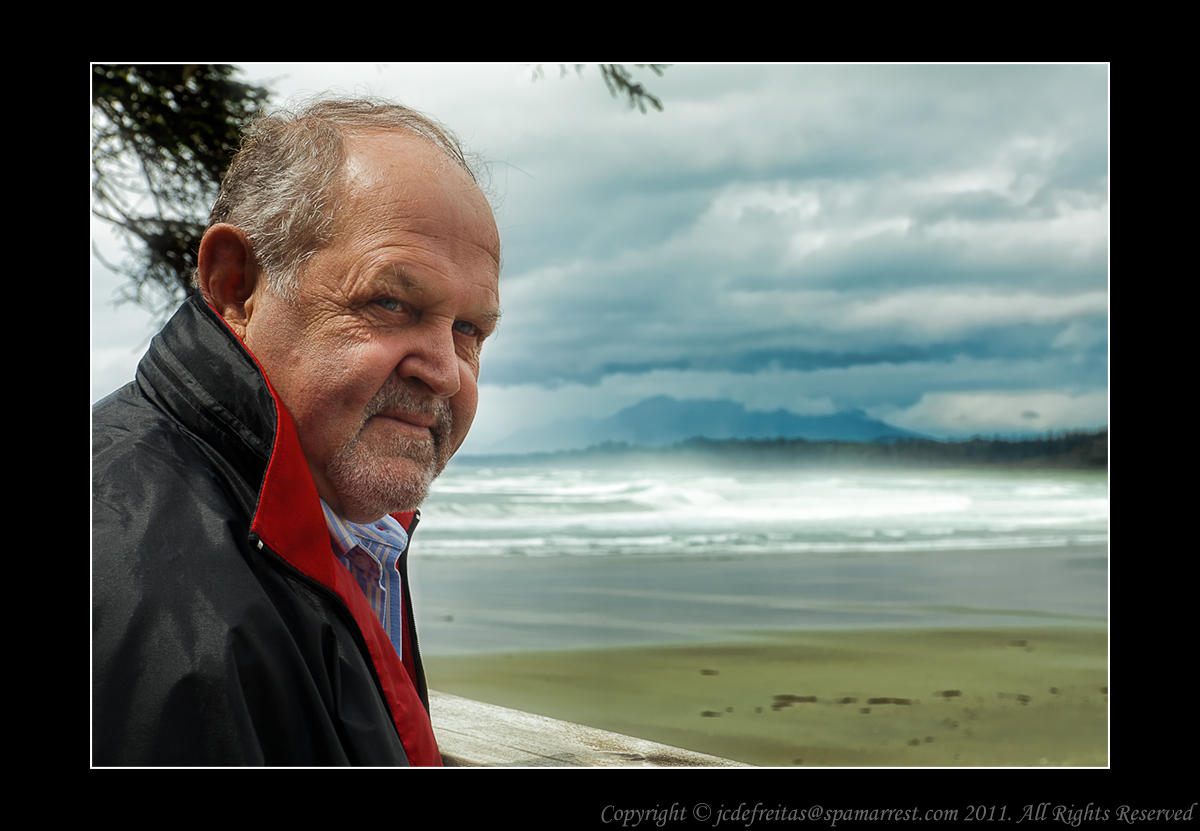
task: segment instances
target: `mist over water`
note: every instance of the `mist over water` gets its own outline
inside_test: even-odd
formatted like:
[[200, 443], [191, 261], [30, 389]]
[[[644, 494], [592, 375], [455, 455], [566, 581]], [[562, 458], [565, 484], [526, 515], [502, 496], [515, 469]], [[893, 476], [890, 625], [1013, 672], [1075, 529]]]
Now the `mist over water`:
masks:
[[912, 552], [934, 548], [981, 548], [1044, 547], [1107, 542], [1107, 483], [1101, 476], [1053, 473], [794, 472], [762, 471], [716, 472], [467, 466], [448, 468], [423, 509], [422, 556], [602, 556], [619, 554], [721, 556], [818, 552]]
[[1104, 473], [982, 470], [688, 470], [651, 466], [590, 468], [516, 463], [492, 465], [452, 462], [425, 503], [410, 566], [425, 646], [443, 652], [720, 640], [751, 630], [840, 627], [1013, 625], [1022, 623], [1104, 625], [1107, 613], [1108, 492]]

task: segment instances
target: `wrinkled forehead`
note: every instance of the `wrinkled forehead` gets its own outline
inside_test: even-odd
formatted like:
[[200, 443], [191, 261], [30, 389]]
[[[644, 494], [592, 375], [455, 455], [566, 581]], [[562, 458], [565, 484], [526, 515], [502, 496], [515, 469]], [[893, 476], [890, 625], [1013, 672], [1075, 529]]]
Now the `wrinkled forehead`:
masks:
[[352, 134], [345, 138], [345, 160], [335, 199], [338, 205], [335, 227], [344, 225], [341, 219], [355, 218], [363, 207], [386, 205], [392, 210], [413, 216], [439, 217], [444, 221], [471, 227], [473, 232], [485, 236], [479, 241], [499, 259], [499, 236], [491, 206], [469, 171], [431, 140], [413, 133], [402, 131]]

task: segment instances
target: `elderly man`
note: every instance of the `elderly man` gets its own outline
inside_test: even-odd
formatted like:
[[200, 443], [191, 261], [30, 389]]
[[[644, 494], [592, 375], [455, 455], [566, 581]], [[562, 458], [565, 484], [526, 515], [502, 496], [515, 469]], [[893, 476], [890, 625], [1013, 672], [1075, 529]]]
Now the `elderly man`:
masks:
[[98, 765], [439, 764], [404, 571], [408, 539], [429, 486], [466, 437], [476, 410], [480, 349], [498, 321], [499, 238], [492, 214], [455, 142], [440, 127], [404, 107], [374, 102], [324, 102], [293, 116], [265, 118], [251, 130], [227, 174], [198, 253], [198, 296], [186, 302], [153, 341], [132, 382], [95, 406], [93, 420], [93, 762]]

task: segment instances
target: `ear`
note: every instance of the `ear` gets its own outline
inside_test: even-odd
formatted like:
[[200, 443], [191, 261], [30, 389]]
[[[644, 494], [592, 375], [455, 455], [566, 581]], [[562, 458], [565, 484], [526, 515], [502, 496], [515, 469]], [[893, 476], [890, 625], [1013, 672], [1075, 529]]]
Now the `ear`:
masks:
[[249, 240], [243, 231], [235, 226], [223, 223], [214, 225], [206, 231], [199, 246], [197, 275], [200, 289], [204, 298], [226, 321], [237, 334], [244, 338], [251, 307], [249, 301], [258, 283], [258, 270]]

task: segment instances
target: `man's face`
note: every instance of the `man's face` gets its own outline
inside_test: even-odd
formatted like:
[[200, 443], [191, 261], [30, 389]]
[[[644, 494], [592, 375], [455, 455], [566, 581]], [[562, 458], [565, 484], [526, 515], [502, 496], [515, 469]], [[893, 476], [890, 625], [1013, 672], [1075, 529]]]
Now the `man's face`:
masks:
[[289, 301], [266, 289], [261, 278], [246, 306], [245, 340], [295, 421], [300, 441], [321, 497], [346, 520], [364, 522], [419, 505], [432, 482], [467, 435], [476, 410], [480, 349], [498, 320], [499, 238], [491, 212], [481, 193], [461, 169], [425, 140], [402, 134], [379, 134], [349, 139], [345, 179], [338, 189], [334, 239], [303, 266], [296, 298]]

